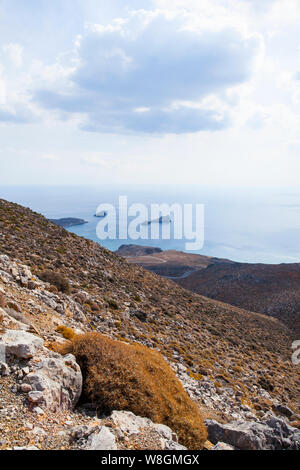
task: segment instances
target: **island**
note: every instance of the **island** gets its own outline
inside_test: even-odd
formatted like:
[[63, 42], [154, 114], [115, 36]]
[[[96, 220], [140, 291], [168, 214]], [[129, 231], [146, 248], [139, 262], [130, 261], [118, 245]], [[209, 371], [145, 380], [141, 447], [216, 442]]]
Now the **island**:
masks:
[[94, 216], [97, 217], [101, 217], [99, 218], [104, 217], [108, 214], [107, 213], [106, 211], [99, 211], [101, 212], [96, 212]]
[[88, 222], [82, 219], [76, 218], [62, 218], [58, 219], [50, 219], [50, 221], [58, 225], [59, 226], [66, 228], [78, 225], [82, 225], [88, 223]]
[[142, 225], [149, 225], [153, 223], [160, 223], [158, 224], [171, 223], [172, 221], [170, 215], [161, 215], [159, 218], [143, 222]]

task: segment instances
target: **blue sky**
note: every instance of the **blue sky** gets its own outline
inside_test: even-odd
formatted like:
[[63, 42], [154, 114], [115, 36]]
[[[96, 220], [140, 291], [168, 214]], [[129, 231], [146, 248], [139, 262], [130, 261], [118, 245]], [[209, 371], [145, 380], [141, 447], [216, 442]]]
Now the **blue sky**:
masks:
[[196, 184], [210, 186], [290, 187], [298, 185], [300, 146], [299, 130], [300, 120], [300, 5], [298, 0], [157, 0], [150, 1], [56, 0], [0, 0], [0, 184], [72, 184], [131, 183]]

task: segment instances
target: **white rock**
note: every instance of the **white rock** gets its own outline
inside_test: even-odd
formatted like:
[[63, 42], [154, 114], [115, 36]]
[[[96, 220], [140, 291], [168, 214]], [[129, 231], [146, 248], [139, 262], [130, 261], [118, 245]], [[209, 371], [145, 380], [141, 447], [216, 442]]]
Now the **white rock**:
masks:
[[73, 409], [77, 403], [81, 394], [82, 388], [82, 374], [79, 365], [77, 364], [74, 356], [70, 354], [65, 357], [49, 352], [50, 357], [42, 358], [39, 362], [34, 364], [34, 371], [28, 374], [24, 379], [24, 383], [31, 385], [33, 391], [28, 394], [29, 401], [36, 402], [53, 412], [68, 410]]
[[210, 449], [212, 450], [219, 450], [223, 451], [224, 450], [235, 450], [233, 446], [230, 445], [223, 442], [219, 442]]
[[115, 437], [112, 433], [107, 427], [103, 426], [102, 426], [99, 433], [93, 433], [88, 439], [87, 446], [87, 450], [117, 450], [117, 446]]
[[144, 430], [149, 431], [153, 433], [157, 433], [157, 436], [160, 441], [163, 449], [178, 450], [186, 449], [179, 444], [176, 433], [171, 430], [167, 425], [154, 423], [148, 418], [137, 416], [131, 412], [123, 411], [113, 411], [110, 417], [114, 424], [116, 428], [116, 432], [118, 436], [122, 437], [125, 435], [128, 437], [143, 432]]
[[10, 369], [8, 365], [6, 363], [0, 362], [0, 375], [4, 377], [9, 375], [10, 373]]
[[44, 411], [39, 407], [35, 407], [34, 409], [33, 407], [33, 412], [40, 416], [44, 415]]
[[[29, 401], [34, 404], [39, 403], [43, 400], [43, 392], [39, 391], [30, 391], [27, 396]], [[30, 385], [28, 384], [22, 384], [25, 385]]]
[[25, 451], [23, 450], [27, 451], [25, 450], [29, 451], [34, 450], [38, 450], [40, 449], [35, 446], [28, 446], [26, 447], [14, 447], [14, 449], [12, 450], [19, 451]]
[[135, 415], [131, 412], [123, 411], [113, 411], [110, 418], [119, 429], [124, 433], [128, 435], [138, 434], [141, 428], [145, 428], [152, 424], [153, 424], [151, 420], [147, 418], [140, 417]]
[[0, 338], [0, 346], [5, 347], [5, 351], [6, 355], [12, 355], [22, 359], [28, 359], [36, 355], [38, 351], [43, 348], [43, 340], [40, 338], [30, 333], [24, 331], [18, 330], [7, 330]]

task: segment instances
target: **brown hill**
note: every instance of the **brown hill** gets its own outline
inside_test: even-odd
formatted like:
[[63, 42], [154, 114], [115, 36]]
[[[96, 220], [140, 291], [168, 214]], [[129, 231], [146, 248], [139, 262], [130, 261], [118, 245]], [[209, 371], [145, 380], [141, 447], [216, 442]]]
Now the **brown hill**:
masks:
[[207, 269], [195, 272], [186, 278], [178, 280], [179, 285], [205, 296], [253, 311], [272, 316], [283, 322], [291, 328], [299, 337], [300, 333], [300, 264], [288, 264], [274, 265], [234, 263], [230, 264], [217, 264], [209, 266]]
[[143, 246], [131, 244], [125, 244], [120, 246], [116, 253], [124, 257], [128, 257], [132, 256], [135, 257], [149, 255], [156, 253], [161, 253], [162, 251], [160, 248], [151, 246]]
[[[256, 412], [273, 407], [273, 399], [288, 404], [297, 412], [299, 396], [299, 367], [291, 363], [291, 346], [293, 337], [289, 329], [275, 319], [202, 297], [186, 290], [171, 281], [129, 263], [123, 258], [105, 249], [98, 244], [77, 236], [50, 222], [42, 216], [15, 204], [0, 199], [0, 252], [29, 266], [32, 272], [45, 280], [48, 272], [52, 272], [50, 288], [61, 301], [70, 304], [75, 301], [76, 308], [65, 308], [60, 314], [66, 326], [77, 326], [86, 331], [95, 330], [128, 342], [136, 341], [153, 348], [159, 349], [170, 362], [188, 367], [189, 373], [197, 380], [207, 377], [208, 383], [214, 386], [220, 396], [229, 388], [233, 409], [246, 403]], [[34, 319], [36, 327], [42, 332], [45, 339], [54, 337], [53, 325], [43, 315], [36, 312], [34, 318], [29, 303], [24, 306], [24, 315]], [[34, 284], [28, 282], [23, 289], [28, 297]], [[17, 291], [9, 293], [18, 296], [20, 303], [24, 295]], [[262, 389], [271, 395], [267, 401]], [[62, 285], [65, 292], [57, 291]], [[197, 399], [202, 401], [201, 393]], [[222, 400], [215, 400], [222, 405]]]
[[160, 275], [171, 279], [183, 287], [204, 296], [243, 308], [247, 310], [263, 314], [277, 318], [284, 323], [299, 336], [300, 332], [300, 263], [273, 265], [239, 263], [228, 260], [221, 259], [171, 250], [162, 252], [158, 254], [145, 254], [141, 255], [132, 248], [129, 255], [126, 251], [116, 252], [124, 256], [130, 262], [134, 263]]
[[151, 247], [146, 247], [147, 251], [142, 247], [135, 245], [122, 245], [116, 252], [117, 254], [126, 258], [130, 262], [136, 264], [165, 277], [175, 280], [185, 277], [194, 272], [214, 264], [223, 263], [234, 263], [229, 260], [216, 258], [203, 255], [193, 254], [183, 252], [175, 250], [171, 250], [155, 252], [150, 251]]

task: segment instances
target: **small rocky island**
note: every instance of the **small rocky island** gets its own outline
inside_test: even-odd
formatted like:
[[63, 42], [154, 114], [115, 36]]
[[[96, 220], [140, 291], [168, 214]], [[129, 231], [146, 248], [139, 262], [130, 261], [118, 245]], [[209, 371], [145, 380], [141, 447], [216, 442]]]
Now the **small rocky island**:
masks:
[[141, 225], [151, 225], [153, 223], [163, 224], [166, 223], [171, 223], [172, 221], [170, 215], [161, 215], [159, 218], [151, 220], [146, 221]]
[[82, 219], [76, 218], [61, 218], [59, 219], [50, 219], [50, 221], [62, 227], [67, 228], [78, 225], [82, 225], [88, 223], [88, 222]]
[[101, 218], [106, 216], [107, 214], [107, 212], [105, 211], [99, 211], [101, 212], [97, 212], [93, 215], [96, 217], [97, 217]]

